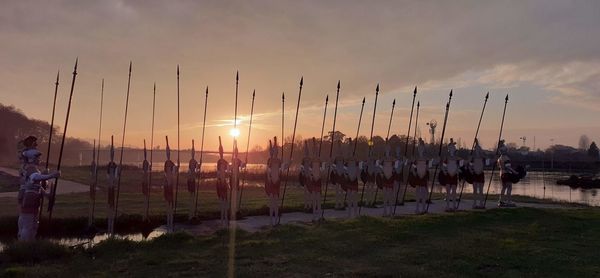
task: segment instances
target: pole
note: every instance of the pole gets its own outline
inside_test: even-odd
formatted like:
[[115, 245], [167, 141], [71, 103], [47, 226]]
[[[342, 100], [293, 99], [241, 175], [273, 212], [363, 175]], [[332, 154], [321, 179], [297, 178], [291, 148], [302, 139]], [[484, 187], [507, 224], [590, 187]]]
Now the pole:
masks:
[[285, 146], [284, 132], [285, 106], [285, 94], [283, 91], [282, 96], [282, 112], [281, 131], [281, 145], [281, 160], [283, 163], [284, 153], [284, 144]]
[[[476, 139], [477, 139], [480, 128], [480, 127], [484, 113], [489, 96], [489, 92], [488, 92], [485, 97], [483, 107], [480, 116], [479, 120], [475, 134], [471, 150], [470, 151], [470, 155], [472, 155], [474, 151]], [[461, 188], [457, 205], [457, 210], [460, 206], [461, 200], [462, 200], [462, 196], [465, 185], [466, 180], [463, 180]]]
[[324, 109], [322, 125], [321, 133], [320, 138], [318, 156], [319, 154], [319, 159], [321, 158], [321, 154], [323, 139], [325, 122], [326, 118], [328, 103], [328, 95], [326, 95], [325, 105]]
[[246, 166], [243, 174], [240, 192], [240, 194], [238, 202], [238, 208], [241, 208], [241, 204], [243, 191], [247, 172], [248, 155], [249, 149], [250, 139], [252, 124], [254, 107], [255, 95], [255, 90], [254, 90], [252, 95], [251, 110], [250, 116], [248, 133], [247, 144], [245, 159], [245, 164]]
[[[372, 123], [370, 133], [370, 138], [368, 144], [369, 148], [368, 149], [368, 157], [370, 160], [372, 155], [373, 141], [373, 136], [374, 126], [376, 114], [377, 103], [379, 91], [379, 84], [377, 84], [375, 98], [373, 113], [372, 118]], [[359, 207], [359, 215], [360, 215], [363, 205], [364, 195], [366, 184], [365, 185], [364, 183], [363, 188], [361, 195], [361, 203]]]
[[174, 209], [173, 216], [176, 216], [177, 211], [178, 195], [179, 184], [180, 170], [180, 72], [179, 65], [177, 65], [177, 168], [176, 181], [175, 192]]
[[121, 145], [120, 157], [118, 169], [117, 188], [115, 208], [114, 213], [115, 211], [115, 216], [113, 219], [113, 228], [114, 226], [114, 222], [117, 217], [119, 201], [120, 193], [121, 178], [123, 170], [122, 166], [124, 151], [124, 144], [126, 127], [128, 111], [128, 107], [130, 90], [132, 67], [132, 63], [130, 60], [128, 79], [125, 110], [124, 118], [123, 131]]
[[[335, 103], [334, 114], [333, 125], [331, 137], [331, 142], [329, 156], [329, 161], [331, 161], [333, 153], [335, 130], [337, 115], [338, 102], [339, 98], [340, 85], [340, 81], [338, 80], [336, 95], [336, 99]], [[329, 164], [327, 167], [327, 173], [325, 191], [324, 197], [322, 205], [322, 209], [321, 219], [324, 219], [324, 211], [325, 211], [324, 207], [326, 202], [328, 187], [330, 179], [330, 170], [331, 168]]]
[[[76, 60], [73, 73], [72, 74], [72, 80], [69, 98], [66, 115], [65, 120], [64, 130], [61, 142], [61, 148], [60, 146], [59, 157], [57, 167], [57, 171], [60, 171], [61, 167], [65, 141], [67, 132], [69, 118], [70, 114], [72, 99], [77, 74], [78, 58]], [[48, 205], [49, 219], [49, 223], [51, 223], [52, 216], [54, 204], [55, 204], [56, 192], [58, 186], [58, 182], [59, 178], [55, 178], [55, 184], [51, 191], [51, 198], [49, 201]]]
[[[413, 92], [413, 97], [411, 107], [411, 111], [410, 115], [408, 128], [406, 138], [404, 153], [404, 157], [406, 158], [407, 157], [408, 149], [408, 145], [410, 134], [412, 123], [413, 115], [413, 111], [417, 92], [417, 88], [416, 86]], [[402, 200], [400, 204], [403, 207], [404, 203], [406, 192], [408, 187], [408, 183], [407, 181], [408, 175], [406, 175], [406, 179], [404, 179], [404, 185], [405, 185], [402, 196]], [[397, 208], [399, 195], [398, 197], [399, 190], [396, 195], [396, 199], [394, 204], [395, 204], [393, 213], [394, 217]], [[413, 137], [413, 143], [415, 139]], [[404, 165], [402, 169], [405, 169]], [[416, 132], [416, 128], [415, 126], [415, 130]], [[404, 170], [403, 173], [405, 173]], [[419, 106], [418, 104], [417, 107]], [[418, 111], [417, 114], [418, 116]]]
[[104, 83], [104, 79], [102, 79], [101, 86], [101, 93], [100, 110], [98, 138], [98, 145], [96, 157], [96, 162], [95, 160], [96, 165], [94, 171], [94, 181], [92, 186], [93, 190], [93, 194], [91, 212], [91, 218], [92, 218], [89, 224], [91, 226], [93, 225], [93, 221], [95, 213], [95, 202], [96, 204], [95, 192], [98, 182], [98, 170], [100, 157], [101, 139], [102, 122], [103, 112], [103, 105]]
[[154, 83], [153, 92], [152, 116], [151, 127], [150, 151], [150, 170], [148, 178], [148, 193], [146, 197], [147, 198], [145, 211], [146, 219], [147, 220], [148, 220], [150, 197], [150, 196], [152, 185], [151, 187], [152, 181], [153, 159], [153, 150], [154, 146], [153, 142], [154, 138], [154, 131], [155, 115], [155, 111], [156, 89], [156, 83]]
[[[503, 129], [507, 104], [509, 99], [508, 94], [507, 94], [505, 98], [505, 102], [503, 112], [498, 140], [497, 143], [501, 140]], [[487, 189], [486, 194], [484, 201], [484, 208], [485, 208], [489, 193], [490, 188], [494, 173], [496, 168], [497, 162], [494, 162]], [[496, 157], [497, 157], [499, 153], [499, 149], [497, 145], [496, 153]]]
[[[359, 119], [356, 133], [354, 143], [352, 155], [354, 157], [356, 153], [358, 139], [362, 118], [365, 102], [365, 98], [364, 96], [362, 102], [361, 106], [361, 110], [359, 115]], [[345, 204], [347, 199], [348, 191], [345, 192], [344, 200], [344, 204]]]
[[284, 186], [282, 199], [280, 207], [281, 208], [278, 217], [278, 224], [280, 224], [282, 212], [281, 211], [283, 209], [286, 191], [289, 178], [290, 167], [292, 162], [295, 143], [295, 138], [297, 123], [299, 109], [302, 92], [303, 82], [303, 76], [300, 81], [298, 97], [296, 111], [295, 115], [294, 126], [292, 136], [290, 153], [289, 160], [289, 164], [286, 170], [286, 177], [284, 182]]
[[[438, 153], [438, 157], [441, 157], [442, 149], [443, 145], [443, 141], [445, 134], [447, 123], [449, 111], [450, 106], [453, 92], [452, 89], [449, 95], [449, 99], [446, 105], [446, 108], [444, 120], [442, 132], [440, 140], [440, 144]], [[430, 190], [429, 195], [425, 212], [427, 213], [430, 205], [433, 191], [435, 183], [437, 173], [439, 169], [439, 165], [441, 164], [441, 160], [440, 163], [437, 163], [434, 173], [432, 181], [431, 192]]]
[[[45, 168], [48, 173], [49, 170], [50, 152], [51, 148], [53, 133], [54, 123], [56, 104], [57, 95], [58, 91], [59, 79], [60, 71], [58, 71], [55, 83], [55, 87], [53, 105], [52, 111], [51, 122], [49, 130], [48, 145], [47, 149], [46, 158]], [[40, 219], [41, 221], [43, 209], [43, 203], [44, 199], [43, 198], [41, 199], [40, 208], [38, 214], [38, 219]], [[45, 186], [48, 183], [44, 183]]]
[[[204, 137], [205, 133], [205, 127], [207, 110], [208, 92], [208, 87], [206, 87], [205, 98], [204, 112], [202, 130], [201, 144], [200, 157], [200, 161], [199, 166], [200, 170], [199, 185], [202, 179], [202, 172], [201, 167], [203, 160]], [[195, 204], [195, 212], [194, 214], [196, 217], [197, 213], [198, 198], [199, 192], [198, 194], [199, 188], [197, 191], [196, 189]]]

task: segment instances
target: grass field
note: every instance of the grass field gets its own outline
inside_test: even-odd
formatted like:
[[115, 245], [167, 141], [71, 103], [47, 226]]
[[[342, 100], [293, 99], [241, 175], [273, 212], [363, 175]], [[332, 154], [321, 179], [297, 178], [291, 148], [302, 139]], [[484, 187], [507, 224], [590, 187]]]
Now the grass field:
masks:
[[[235, 259], [232, 265], [236, 275], [243, 277], [312, 277], [316, 276], [429, 277], [521, 277], [526, 276], [549, 277], [598, 277], [600, 273], [600, 257], [595, 255], [600, 247], [600, 210], [596, 208], [574, 209], [496, 209], [483, 212], [467, 212], [450, 215], [411, 216], [394, 219], [363, 217], [354, 220], [332, 221], [319, 225], [287, 225], [253, 234], [238, 231], [235, 240]], [[57, 251], [55, 247], [38, 248], [37, 258], [29, 258], [18, 250], [24, 246], [12, 246], [0, 255], [5, 275], [40, 277], [107, 276], [134, 276], [138, 277], [183, 276], [224, 277], [228, 270], [228, 234], [224, 232], [206, 237], [195, 237], [181, 233], [162, 236], [152, 241], [138, 243], [119, 240], [106, 241], [90, 249], [81, 249]], [[44, 257], [44, 252], [52, 253], [52, 260], [42, 259], [43, 263], [30, 262]]]

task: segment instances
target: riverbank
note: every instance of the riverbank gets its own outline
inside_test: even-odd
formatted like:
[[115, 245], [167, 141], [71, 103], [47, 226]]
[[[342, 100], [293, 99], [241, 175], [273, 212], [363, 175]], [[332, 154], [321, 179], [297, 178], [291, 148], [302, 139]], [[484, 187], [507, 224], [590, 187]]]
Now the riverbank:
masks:
[[[318, 225], [306, 225], [290, 224], [254, 233], [238, 231], [232, 245], [227, 244], [230, 234], [223, 231], [210, 236], [196, 237], [183, 233], [165, 235], [151, 241], [135, 242], [120, 240], [107, 240], [90, 249], [78, 248], [61, 252], [51, 260], [43, 263], [15, 262], [9, 253], [2, 253], [3, 275], [16, 274], [36, 277], [49, 276], [133, 276], [137, 277], [162, 276], [226, 276], [230, 264], [238, 275], [252, 277], [298, 276], [302, 277], [321, 276], [435, 276], [442, 277], [487, 276], [504, 277], [527, 276], [556, 277], [591, 277], [600, 275], [600, 257], [592, 256], [600, 247], [600, 208], [566, 209], [550, 209], [516, 208], [439, 215], [407, 216], [396, 219], [365, 217], [353, 220], [328, 221]], [[230, 247], [234, 247], [235, 258], [228, 263]]]

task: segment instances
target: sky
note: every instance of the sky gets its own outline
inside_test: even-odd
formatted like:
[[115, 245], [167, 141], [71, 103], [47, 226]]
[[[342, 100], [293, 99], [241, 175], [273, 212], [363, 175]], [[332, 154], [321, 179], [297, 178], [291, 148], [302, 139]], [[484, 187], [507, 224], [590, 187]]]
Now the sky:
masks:
[[256, 91], [250, 146], [266, 145], [268, 138], [281, 134], [281, 94], [285, 92], [285, 137], [292, 134], [300, 78], [305, 77], [298, 119], [297, 135], [306, 138], [320, 135], [325, 95], [330, 95], [326, 131], [332, 126], [337, 81], [341, 82], [336, 129], [353, 136], [356, 132], [362, 97], [366, 99], [360, 135], [370, 133], [376, 85], [381, 85], [373, 133], [385, 136], [393, 99], [397, 101], [391, 128], [391, 134], [407, 134], [413, 87], [418, 86], [417, 100], [421, 103], [418, 129], [423, 137], [429, 138], [427, 122], [437, 120], [440, 135], [444, 111], [450, 89], [454, 91], [445, 136], [472, 142], [485, 94], [490, 93], [479, 136], [485, 148], [491, 148], [498, 137], [505, 95], [509, 96], [503, 137], [509, 142], [544, 148], [552, 144], [577, 145], [580, 135], [586, 134], [594, 141], [600, 141], [600, 21], [600, 1], [545, 0], [541, 1], [176, 1], [59, 1], [4, 0], [0, 12], [0, 103], [16, 106], [30, 117], [50, 121], [55, 76], [60, 69], [59, 96], [57, 106], [57, 125], [63, 127], [74, 62], [79, 56], [79, 68], [74, 90], [68, 135], [92, 141], [98, 134], [101, 80], [105, 80], [102, 143], [106, 144], [111, 136], [122, 137], [129, 61], [133, 63], [125, 145], [140, 146], [151, 137], [153, 83], [157, 84], [154, 146], [164, 147], [165, 136], [169, 136], [172, 148], [177, 143], [177, 64], [180, 68], [180, 143], [182, 148], [190, 147], [193, 138], [198, 150], [202, 132], [205, 89], [209, 89], [205, 149], [216, 150], [221, 135], [226, 149], [231, 146], [229, 131], [233, 125], [235, 96], [235, 74], [239, 71], [238, 115], [240, 131], [240, 149], [246, 146], [252, 91]]

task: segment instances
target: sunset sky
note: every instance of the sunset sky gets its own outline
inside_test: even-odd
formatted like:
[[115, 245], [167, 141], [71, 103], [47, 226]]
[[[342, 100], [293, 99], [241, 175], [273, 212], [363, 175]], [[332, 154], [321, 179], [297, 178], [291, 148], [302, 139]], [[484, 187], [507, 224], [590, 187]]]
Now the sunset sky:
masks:
[[526, 135], [528, 146], [547, 147], [551, 142], [576, 146], [580, 135], [585, 133], [594, 141], [600, 140], [600, 1], [242, 1], [74, 1], [3, 1], [0, 10], [0, 103], [17, 107], [31, 117], [49, 121], [52, 109], [53, 85], [57, 70], [62, 74], [57, 111], [57, 122], [62, 128], [75, 57], [80, 57], [68, 135], [92, 140], [97, 136], [101, 78], [105, 79], [103, 143], [107, 142], [112, 134], [121, 137], [129, 60], [133, 61], [133, 68], [126, 145], [141, 146], [144, 138], [150, 140], [152, 92], [153, 82], [157, 84], [155, 145], [165, 146], [164, 136], [169, 135], [173, 147], [177, 133], [176, 65], [181, 67], [181, 147], [190, 147], [191, 139], [200, 140], [205, 87], [209, 87], [206, 148], [216, 150], [218, 134], [228, 139], [234, 113], [235, 73], [240, 70], [239, 103], [241, 146], [245, 147], [252, 89], [257, 91], [251, 145], [265, 145], [268, 137], [281, 134], [281, 92], [286, 94], [285, 135], [291, 135], [300, 77], [304, 75], [304, 86], [298, 123], [298, 134], [305, 138], [319, 135], [325, 95], [330, 97], [327, 128], [331, 129], [336, 83], [342, 80], [338, 114], [338, 129], [349, 135], [355, 134], [362, 97], [367, 97], [361, 134], [368, 135], [372, 116], [375, 86], [379, 83], [381, 88], [375, 127], [375, 134], [385, 135], [393, 98], [397, 104], [391, 133], [406, 134], [413, 87], [419, 86], [418, 98], [421, 102], [420, 129], [423, 136], [429, 138], [425, 122], [435, 118], [441, 125], [448, 92], [454, 90], [446, 136], [472, 141], [485, 92], [491, 92], [480, 135], [485, 148], [490, 148], [498, 135], [504, 96], [510, 94], [504, 136], [508, 142], [522, 143], [519, 138]]

